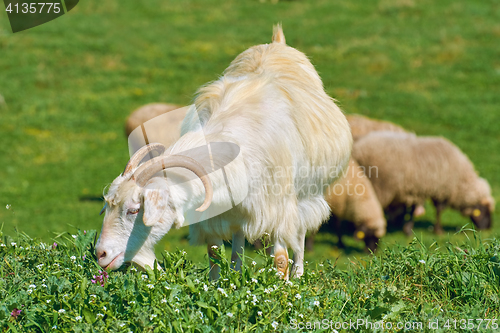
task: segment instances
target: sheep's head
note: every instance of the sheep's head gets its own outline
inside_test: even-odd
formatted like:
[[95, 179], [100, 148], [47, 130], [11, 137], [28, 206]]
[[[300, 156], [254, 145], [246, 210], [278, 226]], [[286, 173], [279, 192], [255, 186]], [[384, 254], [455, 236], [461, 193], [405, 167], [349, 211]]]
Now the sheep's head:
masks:
[[[183, 217], [176, 210], [166, 178], [153, 176], [166, 168], [179, 167], [185, 168], [196, 174], [202, 181], [205, 188], [205, 201], [198, 211], [204, 211], [209, 207], [212, 196], [212, 189], [210, 181], [203, 168], [199, 163], [189, 157], [177, 155], [162, 156], [166, 148], [160, 144], [150, 144], [136, 152], [127, 165], [123, 173], [113, 181], [105, 198], [105, 206], [101, 212], [105, 212], [101, 234], [96, 245], [96, 253], [99, 265], [104, 268], [117, 269], [125, 262], [132, 262], [142, 267], [146, 265], [153, 267], [155, 258], [154, 251], [154, 245], [170, 230], [173, 225], [181, 226]], [[139, 165], [145, 156], [158, 151], [159, 156]]]
[[377, 228], [370, 228], [364, 223], [357, 227], [354, 233], [354, 237], [359, 240], [365, 241], [365, 251], [368, 253], [375, 252], [378, 246], [379, 239], [385, 235], [385, 218], [384, 220], [383, 227]]
[[492, 217], [494, 210], [495, 202], [491, 194], [491, 189], [487, 181], [483, 178], [479, 178], [477, 182], [476, 191], [476, 203], [466, 208], [462, 209], [462, 214], [471, 218], [471, 219], [478, 229], [487, 229], [491, 228], [492, 222]]

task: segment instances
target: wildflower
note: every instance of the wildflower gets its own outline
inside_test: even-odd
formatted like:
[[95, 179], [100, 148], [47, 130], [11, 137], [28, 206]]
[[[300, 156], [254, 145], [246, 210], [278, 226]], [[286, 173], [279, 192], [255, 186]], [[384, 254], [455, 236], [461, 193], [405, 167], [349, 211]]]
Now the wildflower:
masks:
[[186, 251], [182, 251], [182, 255], [186, 255], [188, 253]]
[[169, 290], [172, 289], [168, 286], [164, 286], [165, 289]]
[[96, 313], [98, 314], [95, 316], [100, 317], [104, 317], [104, 315], [100, 313]]
[[165, 298], [161, 300], [161, 303], [166, 303], [167, 301]]
[[263, 312], [262, 314], [262, 311], [259, 311], [257, 312], [258, 316], [262, 316]]
[[9, 204], [7, 204], [6, 207], [6, 209], [10, 209], [11, 205]]
[[251, 265], [252, 263], [252, 266], [255, 266], [257, 263], [254, 261], [252, 261]]
[[258, 283], [258, 280], [254, 278], [253, 278], [250, 280], [254, 283]]
[[148, 275], [142, 275], [141, 277], [143, 280], [148, 279]]
[[91, 282], [94, 284], [99, 284], [103, 287], [108, 277], [108, 273], [105, 271], [103, 271], [99, 270], [100, 275], [93, 275], [93, 279], [91, 279]]
[[293, 282], [289, 280], [288, 280], [284, 283], [289, 286], [293, 286]]
[[266, 288], [264, 291], [264, 293], [269, 294], [274, 290], [271, 288]]
[[11, 311], [11, 316], [15, 318], [16, 320], [17, 318], [21, 313], [22, 310], [20, 309], [14, 308], [12, 312]]
[[271, 253], [270, 257], [273, 258], [276, 256], [272, 254]]
[[30, 294], [34, 291], [32, 289], [28, 289], [27, 292], [29, 294]]
[[48, 285], [42, 284], [41, 286], [46, 288], [47, 286]]
[[303, 318], [304, 317], [303, 314], [299, 314], [299, 317]]
[[83, 255], [82, 258], [84, 262], [86, 258], [86, 255]]
[[80, 316], [76, 316], [75, 319], [77, 321], [81, 321], [82, 319], [82, 317]]
[[64, 293], [63, 298], [67, 298], [70, 296], [67, 294], [65, 294]]
[[419, 260], [420, 263], [425, 264], [426, 263], [425, 260]]
[[282, 277], [284, 274], [285, 273], [281, 271], [277, 271], [276, 274], [276, 276]]
[[90, 297], [94, 298], [98, 297], [94, 294], [91, 294]]
[[72, 235], [72, 236], [75, 240], [77, 237], [77, 235]]
[[325, 266], [321, 263], [318, 265], [321, 267]]
[[36, 285], [32, 284], [31, 285], [30, 283], [29, 288], [34, 289], [36, 289]]
[[86, 230], [84, 230], [84, 235], [86, 235]]
[[274, 329], [278, 329], [276, 328], [280, 325], [275, 321], [274, 320], [272, 324], [271, 324]]
[[212, 245], [211, 247], [212, 249], [216, 249], [219, 247], [216, 245]]
[[292, 264], [294, 263], [293, 259], [288, 259], [288, 261], [291, 265]]
[[57, 263], [54, 263], [53, 266], [59, 267], [61, 266]]
[[301, 299], [301, 295], [300, 294], [296, 294], [295, 297], [296, 298], [300, 300]]
[[320, 302], [319, 301], [315, 301], [313, 302], [314, 306], [320, 307], [318, 306], [320, 306]]
[[6, 247], [6, 245], [2, 243], [0, 243], [0, 247]]
[[134, 272], [137, 272], [137, 269], [134, 267], [133, 266], [130, 270]]
[[231, 282], [230, 287], [235, 290], [236, 290], [236, 286], [232, 283]]
[[45, 264], [40, 264], [36, 266], [38, 269], [41, 269], [44, 265]]
[[293, 304], [290, 302], [289, 301], [287, 305], [290, 307], [293, 307]]
[[53, 329], [57, 329], [57, 326], [55, 325], [51, 328]]
[[106, 306], [103, 306], [103, 310], [106, 311], [107, 310]]
[[205, 283], [203, 286], [203, 288], [205, 292], [208, 291], [208, 287]]
[[118, 325], [121, 327], [125, 326], [125, 323], [122, 323]]
[[58, 244], [55, 242], [54, 242], [52, 246], [53, 250], [54, 249], [56, 248]]
[[223, 295], [226, 297], [228, 296], [224, 289], [219, 287], [217, 290]]
[[45, 302], [49, 304], [51, 301], [50, 299]]
[[149, 284], [146, 286], [150, 289], [153, 289], [154, 287], [154, 285], [153, 284]]
[[82, 269], [83, 267], [79, 264], [76, 266]]
[[11, 246], [15, 247], [17, 244], [15, 242], [11, 242]]
[[175, 309], [174, 312], [179, 313], [179, 309]]
[[228, 311], [227, 316], [231, 318], [233, 317], [233, 314], [230, 312], [229, 313]]
[[152, 314], [150, 317], [150, 321], [151, 321], [158, 316], [156, 314]]
[[65, 310], [64, 309], [60, 309], [59, 311], [58, 309], [58, 313], [62, 313], [61, 314], [65, 313]]
[[266, 270], [263, 268], [262, 268], [257, 272], [262, 273]]
[[133, 301], [128, 302], [131, 304], [135, 304], [137, 302]]
[[199, 284], [200, 281], [197, 279], [196, 280], [195, 278], [194, 283]]
[[43, 249], [45, 249], [45, 245], [42, 241], [40, 244], [40, 248]]
[[198, 311], [199, 315], [200, 315], [200, 319], [204, 318], [203, 317], [203, 313], [200, 311]]
[[72, 256], [69, 258], [73, 261], [76, 261], [76, 256], [72, 255], [74, 256]]

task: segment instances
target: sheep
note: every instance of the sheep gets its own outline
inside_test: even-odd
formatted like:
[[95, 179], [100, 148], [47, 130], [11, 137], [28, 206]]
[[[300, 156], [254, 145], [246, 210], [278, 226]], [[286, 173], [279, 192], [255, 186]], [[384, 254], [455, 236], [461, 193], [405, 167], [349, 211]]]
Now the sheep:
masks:
[[[127, 138], [132, 132], [134, 130], [146, 122], [156, 117], [170, 112], [183, 107], [178, 105], [173, 104], [161, 103], [151, 103], [142, 106], [133, 111], [129, 116], [126, 121], [125, 126], [125, 134]], [[180, 124], [185, 115], [186, 111], [185, 109], [184, 112], [178, 114], [176, 112], [174, 117], [171, 121]], [[177, 136], [180, 136], [180, 125], [179, 127], [179, 131]], [[169, 113], [173, 115], [174, 113]]]
[[[426, 199], [431, 198], [436, 208], [436, 214], [435, 232], [439, 234], [443, 232], [440, 215], [447, 206], [459, 211], [465, 216], [470, 217], [478, 229], [486, 229], [491, 227], [492, 221], [491, 215], [495, 204], [488, 181], [478, 176], [472, 163], [462, 151], [447, 139], [440, 137], [418, 137], [412, 134], [383, 132], [373, 132], [354, 143], [353, 156], [361, 166], [371, 170], [369, 176], [382, 207], [401, 206], [410, 207], [410, 216], [417, 205], [422, 205]], [[413, 217], [404, 226], [403, 231], [409, 236], [413, 227]]]
[[[104, 219], [101, 233], [96, 245], [97, 261], [102, 268], [116, 269], [126, 262], [132, 262], [142, 267], [155, 265], [154, 244], [174, 226], [178, 228], [197, 215], [201, 222], [190, 224], [190, 241], [192, 245], [206, 244], [210, 260], [210, 279], [218, 279], [219, 267], [212, 262], [223, 240], [232, 239], [234, 268], [240, 269], [245, 237], [250, 243], [268, 233], [272, 241], [275, 265], [282, 276], [302, 276], [305, 235], [307, 231], [316, 230], [329, 215], [330, 209], [323, 196], [323, 189], [337, 179], [347, 166], [352, 148], [352, 138], [347, 120], [340, 109], [325, 92], [320, 77], [306, 56], [301, 52], [286, 45], [281, 26], [274, 27], [272, 43], [254, 46], [237, 56], [219, 79], [201, 88], [183, 123], [183, 135], [170, 147], [151, 143], [138, 150], [130, 160], [123, 173], [114, 180], [105, 196]], [[208, 146], [209, 157], [205, 156], [202, 163], [198, 161], [198, 153], [187, 156], [182, 154]], [[237, 153], [215, 149], [219, 143], [231, 143]], [[289, 271], [288, 246], [294, 251], [293, 264]], [[238, 155], [238, 163], [225, 164], [229, 155]], [[144, 157], [153, 153], [159, 155], [141, 164]], [[210, 172], [213, 164], [223, 165], [216, 172]], [[167, 177], [152, 177], [163, 170]], [[198, 176], [192, 180], [186, 169]]]
[[[325, 198], [331, 209], [332, 214], [328, 223], [328, 226], [333, 228], [339, 239], [338, 243], [339, 247], [344, 247], [341, 237], [340, 222], [344, 220], [354, 223], [356, 230], [354, 234], [356, 238], [361, 239], [365, 241], [366, 249], [373, 252], [376, 250], [378, 240], [385, 235], [387, 223], [385, 219], [383, 210], [378, 200], [370, 181], [366, 176], [364, 171], [353, 158], [350, 159], [347, 171], [343, 177], [335, 183], [331, 184], [325, 191]], [[314, 242], [314, 233], [306, 239], [306, 246], [308, 250], [312, 250]]]
[[388, 131], [402, 133], [408, 132], [400, 126], [390, 122], [381, 120], [373, 119], [362, 115], [354, 114], [350, 114], [345, 116], [349, 123], [354, 141], [356, 141], [366, 135], [374, 131]]

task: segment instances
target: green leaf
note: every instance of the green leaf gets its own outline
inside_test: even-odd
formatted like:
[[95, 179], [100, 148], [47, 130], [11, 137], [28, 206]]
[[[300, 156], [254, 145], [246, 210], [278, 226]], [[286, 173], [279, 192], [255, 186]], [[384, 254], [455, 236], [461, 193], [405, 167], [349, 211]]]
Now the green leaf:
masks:
[[92, 324], [94, 323], [96, 319], [93, 313], [86, 307], [85, 307], [82, 312], [86, 321], [90, 324]]

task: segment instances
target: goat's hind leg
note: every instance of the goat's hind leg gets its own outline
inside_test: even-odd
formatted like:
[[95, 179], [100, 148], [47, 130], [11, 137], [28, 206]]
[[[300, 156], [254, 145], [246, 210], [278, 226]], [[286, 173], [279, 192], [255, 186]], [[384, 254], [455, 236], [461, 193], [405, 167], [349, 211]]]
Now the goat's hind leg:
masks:
[[301, 231], [298, 235], [298, 239], [299, 248], [295, 249], [293, 249], [294, 253], [293, 258], [293, 265], [291, 271], [291, 275], [295, 278], [299, 278], [303, 275], [304, 271], [304, 248], [306, 232], [305, 231]]
[[283, 241], [279, 240], [275, 240], [272, 252], [272, 255], [274, 255], [274, 260], [277, 270], [283, 274], [282, 276], [284, 279], [288, 279], [288, 259], [289, 259], [286, 245]]

